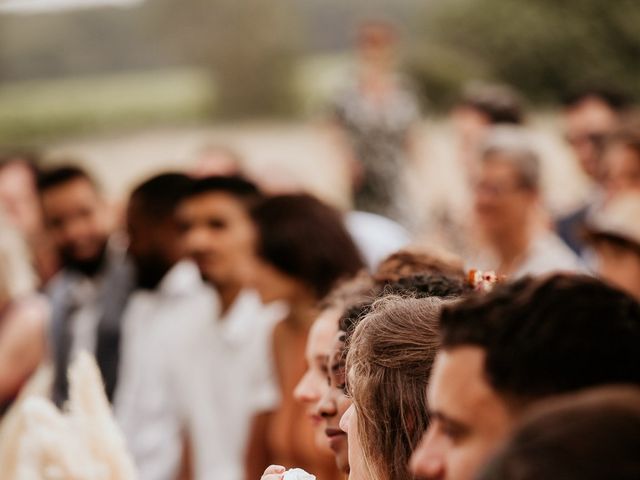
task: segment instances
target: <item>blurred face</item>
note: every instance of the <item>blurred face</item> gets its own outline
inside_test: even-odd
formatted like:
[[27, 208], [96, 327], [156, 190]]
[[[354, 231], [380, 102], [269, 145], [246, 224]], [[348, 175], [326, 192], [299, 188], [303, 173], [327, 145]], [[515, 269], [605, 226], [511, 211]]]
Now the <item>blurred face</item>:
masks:
[[172, 216], [161, 221], [148, 217], [134, 198], [130, 203], [127, 210], [127, 231], [129, 239], [129, 252], [136, 265], [139, 277], [146, 277], [152, 285], [155, 281], [159, 281], [166, 271], [182, 257], [183, 251], [180, 233], [176, 220]]
[[603, 159], [604, 183], [606, 189], [609, 196], [613, 196], [629, 192], [640, 192], [640, 152], [621, 144], [615, 144], [606, 150]]
[[596, 247], [599, 276], [606, 280], [640, 300], [640, 253], [631, 249], [616, 245], [602, 240]]
[[0, 169], [0, 204], [11, 221], [22, 233], [28, 236], [37, 232], [41, 227], [41, 210], [39, 204], [33, 176], [32, 172], [26, 164], [20, 161], [16, 161], [8, 164]]
[[359, 437], [358, 423], [357, 414], [355, 409], [355, 405], [351, 404], [347, 409], [340, 421], [340, 427], [347, 435], [349, 470], [349, 480], [369, 480], [370, 478], [364, 459], [363, 452]]
[[295, 399], [305, 404], [307, 408], [307, 413], [314, 427], [316, 444], [321, 448], [326, 450], [328, 443], [325, 433], [326, 423], [319, 411], [319, 402], [329, 388], [327, 381], [329, 358], [333, 340], [338, 330], [339, 311], [329, 310], [321, 313], [313, 324], [308, 337], [305, 355], [307, 366], [307, 370], [295, 389], [294, 394]]
[[596, 181], [599, 177], [599, 154], [604, 138], [615, 129], [618, 121], [617, 114], [604, 102], [595, 97], [588, 98], [564, 112], [563, 119], [566, 139], [568, 143], [584, 172]]
[[45, 221], [50, 235], [66, 265], [82, 267], [97, 262], [103, 255], [109, 232], [106, 206], [91, 183], [85, 179], [79, 178], [49, 189], [43, 192], [41, 200]]
[[349, 463], [347, 437], [345, 432], [340, 427], [340, 420], [352, 403], [350, 399], [345, 393], [346, 384], [345, 377], [345, 364], [343, 354], [344, 350], [344, 332], [338, 332], [334, 340], [330, 355], [328, 381], [329, 386], [326, 390], [318, 405], [318, 414], [324, 419], [325, 433], [331, 449], [334, 453], [339, 470], [344, 473], [349, 473]]
[[529, 189], [523, 187], [515, 167], [506, 160], [502, 159], [500, 154], [494, 154], [482, 163], [478, 181], [475, 187], [475, 211], [480, 225], [490, 237], [499, 237], [524, 227], [537, 199], [536, 194]]
[[357, 45], [359, 54], [363, 60], [373, 62], [388, 61], [393, 57], [396, 40], [395, 35], [390, 26], [371, 24], [361, 27], [358, 33]]
[[415, 475], [429, 479], [464, 480], [471, 480], [479, 469], [506, 437], [511, 429], [512, 417], [502, 399], [494, 392], [485, 379], [484, 368], [485, 354], [482, 348], [467, 346], [442, 351], [438, 353], [428, 388], [428, 401], [431, 412], [431, 422], [428, 430], [412, 456], [411, 469]]
[[211, 192], [189, 198], [182, 203], [178, 210], [178, 217], [183, 236], [185, 253], [196, 262], [204, 279], [218, 286], [241, 284], [244, 277], [244, 266], [248, 258], [252, 256], [255, 233], [253, 224], [243, 204], [230, 194], [219, 192]]
[[478, 110], [467, 106], [458, 106], [452, 111], [451, 118], [454, 129], [460, 141], [465, 148], [474, 149], [478, 147], [482, 142], [491, 126], [489, 118], [484, 114]]

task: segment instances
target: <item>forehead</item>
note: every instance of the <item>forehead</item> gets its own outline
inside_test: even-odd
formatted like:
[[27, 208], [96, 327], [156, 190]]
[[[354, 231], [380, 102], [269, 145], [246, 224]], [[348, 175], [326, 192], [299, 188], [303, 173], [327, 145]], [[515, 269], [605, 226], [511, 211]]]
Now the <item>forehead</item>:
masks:
[[477, 415], [488, 416], [497, 409], [505, 409], [505, 404], [487, 382], [484, 370], [485, 358], [485, 351], [479, 347], [469, 346], [462, 346], [451, 349], [441, 350], [437, 355], [428, 389], [428, 399], [430, 409], [459, 420], [472, 419]]
[[616, 113], [604, 102], [598, 98], [592, 97], [584, 100], [572, 108], [565, 111], [564, 118], [568, 128], [583, 128], [598, 131], [602, 129], [608, 130], [616, 121]]
[[77, 178], [50, 188], [44, 191], [42, 195], [43, 204], [50, 205], [58, 205], [62, 203], [71, 202], [75, 204], [84, 201], [94, 201], [99, 199], [98, 193], [92, 183], [86, 179], [82, 178]]
[[313, 324], [309, 334], [307, 349], [309, 354], [313, 356], [329, 356], [331, 352], [334, 339], [338, 330], [338, 321], [340, 312], [334, 309], [322, 311]]
[[495, 152], [497, 153], [492, 153], [487, 156], [482, 163], [481, 172], [481, 176], [485, 178], [489, 178], [498, 180], [502, 179], [506, 181], [517, 179], [518, 175], [517, 169], [509, 159], [503, 153]]

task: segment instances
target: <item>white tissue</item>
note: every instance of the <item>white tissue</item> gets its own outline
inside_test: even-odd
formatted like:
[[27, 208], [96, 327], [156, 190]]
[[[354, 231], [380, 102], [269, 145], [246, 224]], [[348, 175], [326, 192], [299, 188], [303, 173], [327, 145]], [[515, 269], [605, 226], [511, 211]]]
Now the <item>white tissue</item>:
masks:
[[294, 468], [285, 472], [283, 480], [316, 480], [315, 476], [308, 473], [304, 470], [299, 468]]

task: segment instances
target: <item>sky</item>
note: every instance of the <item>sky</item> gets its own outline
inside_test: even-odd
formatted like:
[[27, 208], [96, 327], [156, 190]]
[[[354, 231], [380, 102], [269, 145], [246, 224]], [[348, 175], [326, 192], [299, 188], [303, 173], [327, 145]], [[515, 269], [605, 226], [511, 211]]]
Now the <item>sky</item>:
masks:
[[25, 14], [43, 12], [52, 12], [62, 10], [77, 9], [81, 9], [107, 6], [124, 7], [137, 5], [145, 0], [0, 0], [0, 13], [10, 13]]

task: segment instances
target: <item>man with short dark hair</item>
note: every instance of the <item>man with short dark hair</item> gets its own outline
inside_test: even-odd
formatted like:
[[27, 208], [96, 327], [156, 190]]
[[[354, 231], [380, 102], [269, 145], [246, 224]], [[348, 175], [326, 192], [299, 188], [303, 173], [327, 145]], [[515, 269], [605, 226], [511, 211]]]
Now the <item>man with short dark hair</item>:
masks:
[[537, 280], [528, 278], [497, 288], [489, 295], [472, 297], [444, 310], [441, 319], [442, 350], [438, 353], [427, 393], [431, 412], [431, 426], [412, 458], [413, 471], [418, 476], [431, 479], [469, 480], [510, 433], [514, 425], [533, 403], [539, 400], [595, 386], [618, 383], [640, 384], [640, 305], [631, 297], [590, 277], [583, 276], [557, 275]]
[[275, 322], [283, 318], [286, 311], [277, 306], [264, 306], [255, 291], [245, 288], [247, 259], [252, 258], [256, 231], [249, 214], [249, 209], [263, 198], [254, 185], [240, 177], [210, 177], [195, 181], [180, 204], [178, 214], [187, 255], [196, 263], [203, 278], [212, 288], [209, 296], [215, 308], [209, 318], [182, 318], [183, 332], [175, 337], [174, 348], [166, 353], [176, 360], [170, 366], [177, 406], [184, 420], [195, 480], [213, 479], [244, 480], [244, 460], [253, 416], [275, 409], [279, 400], [279, 392], [272, 366], [271, 333]]
[[[126, 217], [129, 240], [128, 253], [135, 267], [135, 290], [131, 293], [123, 314], [121, 356], [117, 386], [114, 401], [115, 416], [120, 424], [137, 467], [140, 478], [147, 480], [171, 480], [176, 478], [180, 465], [181, 441], [181, 418], [170, 403], [173, 395], [164, 364], [177, 360], [169, 354], [175, 339], [184, 333], [185, 326], [197, 318], [208, 322], [214, 314], [214, 304], [210, 290], [205, 287], [196, 266], [192, 262], [184, 260], [184, 249], [177, 216], [178, 205], [193, 182], [185, 175], [178, 173], [163, 173], [150, 178], [134, 189], [129, 200]], [[190, 355], [187, 349], [175, 354]]]
[[45, 225], [62, 261], [62, 269], [51, 281], [48, 290], [52, 306], [52, 352], [55, 369], [53, 397], [56, 404], [61, 404], [67, 399], [67, 368], [72, 357], [80, 350], [85, 350], [95, 355], [104, 378], [107, 395], [111, 399], [116, 386], [120, 338], [120, 316], [132, 287], [132, 274], [130, 266], [126, 260], [124, 248], [116, 242], [110, 240], [111, 230], [107, 206], [95, 182], [86, 171], [74, 166], [63, 166], [44, 172], [39, 179], [38, 186]]

